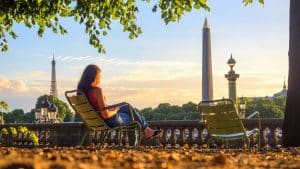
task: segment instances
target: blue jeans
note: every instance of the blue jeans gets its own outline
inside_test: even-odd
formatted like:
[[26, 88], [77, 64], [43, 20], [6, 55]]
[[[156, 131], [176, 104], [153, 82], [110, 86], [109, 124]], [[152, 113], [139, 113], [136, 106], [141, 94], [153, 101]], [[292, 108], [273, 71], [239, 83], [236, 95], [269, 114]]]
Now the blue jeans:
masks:
[[[119, 111], [113, 116], [108, 119], [106, 119], [104, 120], [106, 124], [110, 127], [114, 127], [124, 125], [126, 125], [132, 122], [130, 114], [130, 109], [128, 105], [124, 106], [121, 106]], [[141, 125], [143, 130], [148, 127], [148, 123], [146, 122], [144, 117], [140, 115], [137, 111], [133, 110], [133, 114], [134, 120], [135, 121], [139, 122]]]

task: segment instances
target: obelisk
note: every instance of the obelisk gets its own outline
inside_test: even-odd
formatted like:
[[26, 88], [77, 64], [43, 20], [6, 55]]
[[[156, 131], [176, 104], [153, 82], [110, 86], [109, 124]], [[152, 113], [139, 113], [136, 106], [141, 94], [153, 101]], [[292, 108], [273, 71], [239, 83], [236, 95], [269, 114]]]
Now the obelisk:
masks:
[[206, 17], [204, 22], [203, 29], [203, 34], [202, 53], [202, 101], [206, 101], [213, 100], [213, 88], [212, 69], [211, 48], [211, 47], [210, 28], [208, 24], [207, 18]]
[[56, 74], [55, 63], [56, 65], [55, 61], [54, 56], [53, 54], [53, 59], [51, 63], [52, 65], [51, 80], [50, 95], [52, 95], [56, 97], [58, 97], [57, 89], [56, 78]]

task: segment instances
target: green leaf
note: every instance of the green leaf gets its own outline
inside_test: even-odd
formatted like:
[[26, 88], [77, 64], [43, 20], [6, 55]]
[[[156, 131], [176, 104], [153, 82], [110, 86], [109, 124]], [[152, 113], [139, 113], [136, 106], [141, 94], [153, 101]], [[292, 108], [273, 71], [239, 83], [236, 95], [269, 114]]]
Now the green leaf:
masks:
[[157, 10], [157, 5], [154, 5], [152, 9], [152, 12], [156, 12]]
[[38, 33], [39, 37], [42, 37], [44, 32], [44, 27], [39, 27]]
[[181, 15], [183, 12], [182, 8], [178, 7], [180, 8], [176, 8], [176, 13], [177, 15]]
[[105, 24], [105, 20], [101, 20], [99, 24], [100, 29], [101, 29], [105, 28], [106, 22]]
[[58, 33], [57, 28], [53, 27], [52, 30], [53, 33], [57, 33], [57, 31]]
[[130, 33], [129, 36], [130, 39], [134, 39], [135, 37], [136, 36], [132, 33]]
[[195, 9], [200, 9], [201, 7], [201, 5], [199, 3], [195, 3], [194, 6]]

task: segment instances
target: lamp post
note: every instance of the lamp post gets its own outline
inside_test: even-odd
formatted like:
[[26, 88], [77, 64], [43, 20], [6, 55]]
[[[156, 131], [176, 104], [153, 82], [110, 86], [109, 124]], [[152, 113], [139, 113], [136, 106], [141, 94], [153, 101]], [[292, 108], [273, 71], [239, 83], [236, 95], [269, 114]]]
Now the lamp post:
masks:
[[234, 60], [231, 54], [230, 58], [227, 63], [230, 68], [230, 72], [229, 70], [228, 74], [225, 74], [225, 78], [229, 79], [228, 80], [228, 89], [229, 99], [231, 99], [237, 107], [238, 104], [237, 103], [237, 98], [236, 81], [239, 77], [239, 74], [236, 74], [234, 70], [233, 71], [233, 67], [234, 67], [236, 63], [235, 58]]
[[48, 108], [48, 113], [47, 111], [48, 115], [47, 113], [48, 120], [52, 123], [55, 123], [56, 120], [57, 108], [55, 105], [56, 104], [51, 103], [49, 107]]
[[243, 97], [241, 97], [240, 100], [239, 104], [240, 112], [239, 111], [240, 118], [245, 118], [246, 103]]
[[45, 123], [47, 120], [48, 112], [48, 108], [50, 105], [50, 103], [46, 95], [43, 101], [42, 100], [41, 109], [41, 116], [43, 119]]

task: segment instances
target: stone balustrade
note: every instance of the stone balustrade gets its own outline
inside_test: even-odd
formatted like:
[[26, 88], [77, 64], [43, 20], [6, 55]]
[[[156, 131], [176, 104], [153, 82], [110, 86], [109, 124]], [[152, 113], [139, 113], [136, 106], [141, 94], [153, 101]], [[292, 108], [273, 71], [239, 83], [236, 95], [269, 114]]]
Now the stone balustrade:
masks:
[[[207, 131], [203, 123], [196, 120], [169, 120], [165, 121], [150, 121], [149, 123], [152, 128], [162, 129], [164, 134], [160, 137], [153, 140], [142, 140], [142, 145], [147, 145], [180, 146], [184, 145], [197, 146], [205, 145], [206, 142], [209, 136]], [[0, 125], [0, 129], [5, 128], [9, 129], [11, 127], [25, 126], [30, 130], [35, 132], [39, 138], [39, 142], [40, 146], [76, 146], [82, 135], [86, 129], [83, 123], [57, 123], [55, 124], [10, 124]], [[263, 146], [271, 146], [280, 145], [281, 143], [282, 132], [281, 131], [283, 119], [278, 119], [264, 118], [260, 120], [262, 125], [261, 138], [261, 142]], [[5, 135], [1, 133], [0, 138], [2, 146], [33, 146], [29, 136], [22, 133], [17, 133], [17, 135], [10, 135], [12, 134]], [[128, 137], [126, 132], [114, 131], [108, 134], [106, 141], [107, 144], [112, 145], [128, 145]], [[91, 131], [89, 135], [88, 143], [93, 144], [98, 144], [100, 141], [101, 132], [93, 132]], [[244, 120], [245, 128], [250, 129], [257, 127], [257, 119]], [[239, 144], [243, 142], [234, 142], [231, 144]]]

